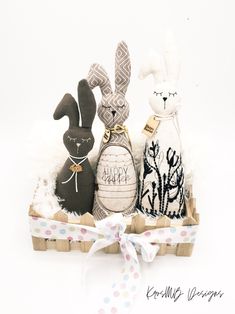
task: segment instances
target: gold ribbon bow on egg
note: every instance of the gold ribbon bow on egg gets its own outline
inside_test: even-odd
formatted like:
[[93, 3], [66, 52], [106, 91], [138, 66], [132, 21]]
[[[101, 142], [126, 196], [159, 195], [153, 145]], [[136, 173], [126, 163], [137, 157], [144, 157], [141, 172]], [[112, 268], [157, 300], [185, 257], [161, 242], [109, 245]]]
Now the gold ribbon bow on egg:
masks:
[[117, 124], [112, 128], [105, 128], [105, 132], [103, 137], [103, 141], [104, 143], [108, 143], [110, 139], [112, 133], [114, 134], [118, 134], [125, 133], [126, 136], [130, 144], [129, 132], [128, 134], [128, 128], [124, 125]]

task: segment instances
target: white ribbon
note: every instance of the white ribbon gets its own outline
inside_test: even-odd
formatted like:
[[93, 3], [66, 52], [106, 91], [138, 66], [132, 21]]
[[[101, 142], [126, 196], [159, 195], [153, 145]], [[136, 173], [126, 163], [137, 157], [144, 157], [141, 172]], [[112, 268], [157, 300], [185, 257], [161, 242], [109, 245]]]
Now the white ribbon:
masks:
[[165, 121], [163, 120], [169, 120], [175, 117], [176, 115], [177, 117], [177, 112], [174, 112], [174, 113], [167, 115], [163, 116], [165, 115], [161, 115], [155, 114], [154, 116], [157, 120], [161, 121], [161, 120]]
[[125, 219], [119, 212], [97, 222], [95, 227], [67, 223], [36, 217], [29, 217], [30, 221], [30, 227], [32, 236], [50, 239], [67, 239], [73, 241], [94, 241], [94, 242], [88, 254], [88, 258], [92, 256], [95, 252], [116, 242], [120, 244], [121, 251], [125, 261], [121, 279], [117, 282], [113, 284], [112, 288], [104, 298], [102, 304], [97, 313], [99, 314], [114, 313], [129, 313], [139, 287], [141, 275], [139, 263], [137, 255], [138, 250], [145, 262], [152, 262], [158, 251], [160, 243], [176, 244], [177, 243], [193, 243], [197, 232], [197, 225], [189, 226], [183, 226], [159, 228], [149, 230], [139, 234], [129, 234], [125, 233], [126, 226]]

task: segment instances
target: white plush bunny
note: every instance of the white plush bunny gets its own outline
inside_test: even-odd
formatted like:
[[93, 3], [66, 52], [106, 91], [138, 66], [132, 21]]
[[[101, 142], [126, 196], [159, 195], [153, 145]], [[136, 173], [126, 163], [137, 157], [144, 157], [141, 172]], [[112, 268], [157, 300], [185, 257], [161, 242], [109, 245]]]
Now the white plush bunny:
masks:
[[139, 77], [142, 79], [152, 73], [155, 84], [149, 99], [150, 105], [154, 112], [154, 115], [149, 120], [145, 127], [148, 134], [141, 164], [140, 179], [140, 186], [138, 202], [138, 209], [142, 212], [148, 215], [155, 216], [165, 215], [171, 218], [180, 218], [185, 215], [184, 190], [184, 171], [181, 154], [181, 145], [177, 120], [177, 111], [180, 101], [176, 85], [179, 72], [179, 62], [175, 45], [173, 39], [168, 37], [166, 44], [166, 48], [163, 56], [157, 54], [151, 55], [141, 67]]

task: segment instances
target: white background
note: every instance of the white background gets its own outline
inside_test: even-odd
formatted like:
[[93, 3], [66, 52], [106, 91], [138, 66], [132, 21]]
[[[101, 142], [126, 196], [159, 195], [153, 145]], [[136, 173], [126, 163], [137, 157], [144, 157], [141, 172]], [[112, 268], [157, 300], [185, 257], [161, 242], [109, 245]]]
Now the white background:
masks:
[[[131, 114], [127, 123], [133, 136], [138, 136], [150, 110], [146, 99], [153, 80], [139, 81], [137, 77], [139, 67], [149, 48], [161, 49], [165, 32], [168, 27], [174, 29], [181, 52], [182, 64], [180, 87], [183, 101], [180, 117], [182, 135], [192, 158], [195, 177], [194, 189], [197, 199], [197, 208], [201, 216], [200, 232], [191, 258], [181, 258], [173, 256], [158, 257], [151, 265], [142, 264], [143, 286], [133, 313], [208, 313], [233, 313], [234, 304], [233, 290], [234, 270], [234, 236], [232, 232], [234, 224], [234, 153], [235, 137], [234, 118], [235, 114], [234, 91], [235, 52], [234, 35], [234, 1], [199, 0], [195, 1], [121, 1], [58, 1], [10, 1], [0, 1], [0, 63], [1, 175], [0, 184], [1, 198], [0, 215], [1, 219], [0, 296], [0, 312], [5, 314], [14, 313], [34, 314], [49, 313], [90, 313], [89, 306], [94, 305], [118, 274], [122, 261], [121, 256], [98, 254], [92, 259], [87, 280], [89, 293], [88, 300], [83, 299], [80, 272], [85, 255], [79, 252], [61, 253], [52, 251], [44, 252], [33, 252], [28, 228], [27, 211], [32, 198], [34, 183], [29, 174], [32, 170], [29, 155], [30, 146], [27, 141], [34, 125], [43, 125], [43, 121], [52, 121], [53, 111], [65, 92], [70, 92], [76, 96], [76, 83], [87, 75], [90, 64], [95, 61], [102, 63], [110, 75], [114, 75], [114, 55], [117, 42], [123, 39], [128, 43], [132, 64], [132, 77], [127, 97], [131, 106]], [[193, 302], [164, 300], [147, 301], [145, 295], [148, 284], [163, 290], [166, 285], [179, 286], [186, 291], [190, 287], [207, 290], [224, 290], [224, 298], [209, 302], [199, 298]], [[62, 123], [52, 122], [60, 137], [65, 130]], [[96, 117], [94, 130], [102, 130], [102, 125]], [[41, 137], [42, 142], [49, 132], [43, 129]], [[47, 154], [47, 150], [40, 150], [42, 158]]]

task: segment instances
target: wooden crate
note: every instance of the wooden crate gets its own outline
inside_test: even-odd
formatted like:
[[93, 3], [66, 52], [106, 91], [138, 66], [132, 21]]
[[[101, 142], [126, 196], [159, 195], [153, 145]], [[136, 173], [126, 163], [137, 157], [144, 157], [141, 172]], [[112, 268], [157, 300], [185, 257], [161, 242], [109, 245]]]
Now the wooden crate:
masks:
[[[32, 236], [33, 248], [38, 251], [44, 251], [48, 249], [54, 249], [61, 252], [66, 252], [72, 250], [80, 250], [83, 252], [88, 252], [93, 242], [91, 241], [82, 241], [58, 240], [51, 240]], [[129, 223], [127, 224], [126, 233], [134, 233], [138, 234], [151, 229], [173, 226], [177, 226], [177, 224], [173, 224], [174, 221], [165, 216], [163, 216], [158, 219], [150, 219], [141, 214], [137, 214], [129, 219]], [[160, 244], [160, 248], [157, 255], [173, 254], [180, 256], [191, 256], [194, 244], [190, 243], [166, 244]], [[189, 196], [186, 202], [187, 215], [183, 220], [182, 225], [186, 226], [199, 224], [199, 215], [196, 211], [196, 200], [192, 194], [192, 189], [190, 187]], [[87, 213], [81, 216], [79, 224], [89, 226], [95, 226], [94, 218], [91, 214]], [[105, 253], [116, 253], [120, 252], [119, 243], [115, 243], [103, 249]], [[68, 222], [68, 216], [61, 211], [59, 211], [53, 216], [53, 220]], [[29, 216], [42, 217], [31, 206], [29, 210]]]

